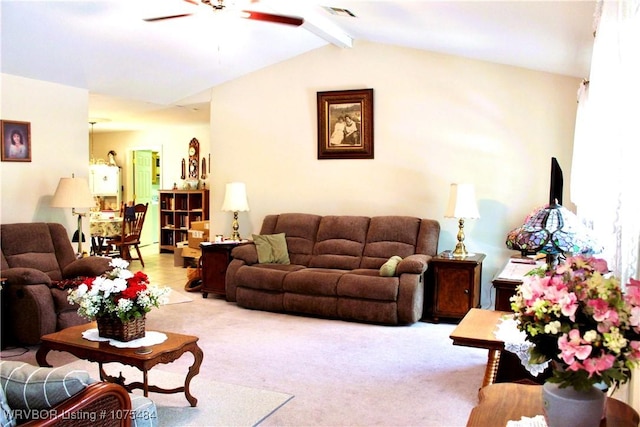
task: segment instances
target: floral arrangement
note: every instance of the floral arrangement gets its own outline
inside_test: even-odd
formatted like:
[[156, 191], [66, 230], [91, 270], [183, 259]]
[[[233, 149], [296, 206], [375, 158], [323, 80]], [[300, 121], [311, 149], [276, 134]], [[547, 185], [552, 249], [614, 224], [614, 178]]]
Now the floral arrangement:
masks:
[[78, 313], [83, 317], [92, 320], [97, 317], [105, 316], [116, 317], [125, 322], [141, 317], [152, 309], [165, 302], [167, 296], [171, 289], [167, 287], [150, 286], [147, 275], [140, 271], [134, 274], [127, 269], [129, 262], [115, 257], [109, 264], [113, 268], [101, 276], [87, 279], [75, 289], [69, 291], [68, 302], [79, 305]]
[[530, 272], [511, 299], [511, 307], [515, 314], [518, 329], [526, 333], [528, 340], [533, 344], [529, 350], [531, 363], [541, 363], [551, 360], [554, 367], [550, 382], [559, 383], [560, 387], [572, 387], [578, 390], [588, 390], [595, 384], [602, 383], [614, 388], [630, 379], [632, 370], [640, 361], [640, 281], [631, 279], [623, 294], [619, 280], [610, 274], [605, 260], [585, 256], [568, 257], [565, 262], [549, 270], [543, 266]]

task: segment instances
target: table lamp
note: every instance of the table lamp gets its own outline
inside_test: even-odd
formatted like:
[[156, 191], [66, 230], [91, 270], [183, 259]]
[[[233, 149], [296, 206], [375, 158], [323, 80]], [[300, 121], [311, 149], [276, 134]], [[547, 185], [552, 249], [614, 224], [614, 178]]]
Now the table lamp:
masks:
[[506, 244], [509, 249], [520, 251], [523, 256], [539, 253], [545, 254], [548, 268], [554, 268], [558, 263], [558, 259], [566, 253], [577, 254], [589, 254], [599, 252], [603, 249], [591, 234], [590, 230], [583, 225], [577, 216], [570, 211], [554, 201], [554, 202], [535, 209], [525, 219], [524, 224], [510, 231], [507, 236]]
[[72, 215], [78, 215], [77, 231], [78, 239], [78, 255], [83, 256], [82, 243], [82, 218], [86, 213], [75, 212], [75, 208], [90, 208], [95, 206], [95, 201], [89, 189], [88, 181], [83, 178], [75, 178], [72, 174], [72, 178], [61, 178], [59, 182], [51, 203], [51, 207], [72, 208]]
[[246, 193], [246, 187], [244, 183], [240, 182], [226, 183], [225, 196], [222, 207], [222, 211], [228, 211], [233, 212], [234, 218], [232, 224], [232, 234], [231, 239], [235, 241], [240, 241], [241, 239], [238, 231], [239, 227], [238, 220], [238, 211], [249, 211], [249, 208]]
[[452, 256], [459, 258], [463, 258], [469, 255], [464, 244], [465, 235], [464, 234], [464, 218], [471, 219], [480, 218], [476, 200], [475, 191], [473, 184], [457, 184], [453, 183], [450, 188], [450, 196], [448, 206], [445, 215], [448, 218], [459, 218], [459, 229], [457, 235], [457, 243]]

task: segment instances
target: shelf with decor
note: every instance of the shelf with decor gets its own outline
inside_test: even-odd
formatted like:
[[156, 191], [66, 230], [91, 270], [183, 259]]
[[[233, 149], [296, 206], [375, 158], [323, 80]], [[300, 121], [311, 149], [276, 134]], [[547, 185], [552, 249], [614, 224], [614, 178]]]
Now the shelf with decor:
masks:
[[173, 252], [179, 242], [188, 240], [188, 232], [190, 224], [195, 221], [204, 221], [209, 219], [209, 189], [203, 189], [201, 190], [159, 190], [160, 228], [160, 242], [159, 246], [160, 252]]

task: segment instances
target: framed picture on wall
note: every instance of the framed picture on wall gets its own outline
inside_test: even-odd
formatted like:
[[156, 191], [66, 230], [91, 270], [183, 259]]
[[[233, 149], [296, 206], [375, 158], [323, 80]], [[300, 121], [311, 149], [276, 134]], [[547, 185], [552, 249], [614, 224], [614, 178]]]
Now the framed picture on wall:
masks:
[[317, 92], [318, 128], [318, 144], [317, 151], [318, 159], [374, 159], [373, 122], [373, 89]]
[[31, 147], [30, 126], [30, 122], [11, 121], [4, 120], [0, 121], [2, 145], [1, 158], [2, 161], [20, 162], [31, 162]]

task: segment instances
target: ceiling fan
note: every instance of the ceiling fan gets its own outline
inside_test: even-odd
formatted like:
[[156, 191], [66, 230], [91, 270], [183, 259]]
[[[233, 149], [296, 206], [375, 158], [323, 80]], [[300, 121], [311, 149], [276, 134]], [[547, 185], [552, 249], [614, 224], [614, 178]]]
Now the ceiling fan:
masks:
[[[299, 26], [304, 23], [304, 19], [300, 17], [269, 13], [260, 11], [242, 10], [240, 16], [247, 19], [276, 23], [295, 26]], [[214, 12], [223, 10], [228, 6], [224, 4], [224, 0], [182, 0], [195, 5], [203, 4], [211, 7]], [[179, 14], [143, 19], [147, 22], [154, 22], [183, 17], [192, 15], [192, 13], [183, 13]], [[259, 0], [251, 0], [251, 3], [258, 3]]]

